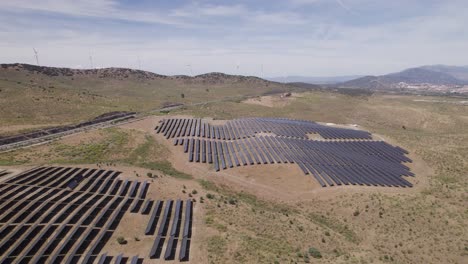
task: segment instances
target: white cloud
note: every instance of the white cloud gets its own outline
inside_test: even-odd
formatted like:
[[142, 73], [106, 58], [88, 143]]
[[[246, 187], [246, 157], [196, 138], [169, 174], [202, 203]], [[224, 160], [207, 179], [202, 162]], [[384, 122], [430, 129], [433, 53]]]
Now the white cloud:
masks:
[[248, 12], [248, 11], [244, 6], [240, 5], [206, 5], [202, 6], [198, 5], [192, 5], [177, 9], [173, 11], [173, 15], [176, 16], [192, 17], [193, 16], [241, 16]]
[[122, 8], [120, 8], [118, 2], [114, 0], [30, 0], [17, 0], [13, 1], [0, 1], [0, 10], [7, 10], [19, 12], [47, 12], [78, 17], [88, 17], [108, 19], [114, 19], [132, 21], [138, 22], [155, 23], [180, 26], [187, 26], [188, 24], [170, 17], [156, 10], [148, 11], [128, 11]]
[[[380, 74], [422, 64], [444, 63], [449, 64], [467, 64], [468, 56], [465, 50], [468, 45], [468, 28], [467, 5], [444, 4], [431, 12], [422, 15], [415, 11], [412, 17], [389, 21], [376, 19], [377, 23], [371, 20], [366, 23], [355, 23], [341, 19], [331, 20], [296, 9], [265, 9], [239, 5], [210, 5], [194, 4], [192, 9], [188, 6], [168, 9], [163, 16], [156, 12], [155, 19], [150, 10], [125, 11], [114, 1], [89, 1], [96, 8], [91, 12], [82, 5], [67, 0], [60, 5], [52, 6], [55, 1], [42, 1], [43, 7], [34, 7], [33, 1], [0, 3], [0, 44], [0, 62], [20, 62], [35, 63], [32, 45], [39, 50], [41, 63], [48, 65], [74, 67], [78, 65], [89, 66], [89, 52], [92, 51], [95, 67], [117, 66], [138, 68], [137, 56], [141, 57], [142, 68], [164, 74], [178, 74], [187, 72], [187, 64], [192, 64], [194, 73], [217, 71], [237, 73], [236, 66], [240, 64], [240, 73], [251, 75], [259, 74], [263, 63], [265, 76], [310, 75]], [[29, 11], [34, 10], [42, 12], [51, 12], [83, 17], [97, 17], [105, 19], [127, 19], [131, 21], [174, 21], [175, 25], [185, 25], [176, 33], [135, 33], [115, 27], [102, 26], [96, 21], [97, 30], [63, 19], [63, 24], [57, 27], [55, 20], [38, 25], [35, 17], [31, 17]], [[1, 10], [13, 10], [20, 20], [1, 16]], [[166, 26], [149, 24], [147, 29], [163, 27], [168, 31]], [[188, 30], [187, 26], [193, 26], [197, 31]], [[135, 31], [141, 28], [136, 25]]]

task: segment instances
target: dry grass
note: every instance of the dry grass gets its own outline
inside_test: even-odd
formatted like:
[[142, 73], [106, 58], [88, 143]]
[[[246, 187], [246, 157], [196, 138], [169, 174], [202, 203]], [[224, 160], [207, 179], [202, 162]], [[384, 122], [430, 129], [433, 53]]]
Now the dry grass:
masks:
[[[382, 192], [375, 188], [369, 191], [340, 189], [333, 195], [318, 195], [314, 198], [294, 201], [282, 201], [259, 198], [246, 191], [206, 180], [197, 182], [204, 188], [196, 197], [210, 193], [210, 198], [205, 196], [204, 203], [198, 203], [206, 214], [194, 216], [203, 223], [204, 235], [200, 243], [210, 263], [446, 263], [464, 263], [468, 253], [467, 235], [468, 167], [468, 106], [441, 103], [415, 102], [413, 96], [388, 96], [352, 97], [344, 95], [317, 92], [302, 94], [292, 103], [279, 108], [233, 102], [208, 104], [177, 111], [181, 115], [209, 116], [220, 119], [248, 116], [268, 116], [285, 117], [337, 123], [358, 124], [421, 157], [432, 169], [434, 173], [428, 177], [426, 188], [416, 188], [411, 192]], [[129, 163], [139, 167], [152, 162], [163, 163], [171, 150], [166, 142], [160, 142], [149, 137], [150, 129], [146, 132], [127, 128], [113, 130], [95, 131], [82, 142], [65, 139], [55, 143], [0, 155], [0, 163], [44, 163], [52, 160], [72, 163], [87, 160]], [[282, 197], [281, 189], [277, 189], [278, 197]], [[314, 258], [319, 251], [322, 258]], [[178, 163], [170, 162], [177, 168]]]
[[0, 68], [0, 122], [2, 126], [24, 124], [30, 125], [75, 123], [80, 121], [87, 120], [104, 113], [112, 111], [146, 111], [163, 107], [166, 103], [179, 103], [188, 104], [221, 99], [227, 97], [237, 96], [258, 95], [268, 92], [290, 89], [281, 84], [247, 79], [228, 79], [212, 82], [200, 78], [191, 80], [166, 77], [150, 79], [140, 79], [130, 74], [127, 78], [107, 77], [101, 78], [97, 75], [67, 76], [49, 76], [22, 70], [6, 69]]
[[[466, 210], [468, 173], [468, 113], [468, 106], [440, 103], [414, 102], [414, 96], [387, 96], [355, 97], [324, 93], [308, 93], [297, 99], [295, 103], [281, 108], [273, 108], [241, 103], [213, 104], [181, 111], [185, 115], [193, 112], [197, 116], [212, 116], [216, 118], [232, 118], [246, 116], [272, 116], [305, 119], [325, 122], [359, 124], [367, 129], [401, 145], [422, 158], [435, 171], [428, 179], [428, 186], [422, 191], [404, 194], [389, 194], [376, 192], [346, 193], [332, 198], [301, 202], [288, 207], [296, 210], [287, 217], [281, 213], [264, 208], [259, 209], [247, 202], [241, 202], [234, 207], [215, 200], [209, 206], [211, 226], [219, 231], [221, 238], [228, 240], [228, 250], [210, 252], [213, 260], [221, 259], [225, 262], [273, 263], [304, 262], [304, 251], [311, 246], [318, 248], [323, 256], [320, 263], [369, 263], [382, 262], [405, 263], [462, 263], [468, 253], [466, 241], [466, 230], [468, 215]], [[328, 231], [330, 236], [323, 236]]]

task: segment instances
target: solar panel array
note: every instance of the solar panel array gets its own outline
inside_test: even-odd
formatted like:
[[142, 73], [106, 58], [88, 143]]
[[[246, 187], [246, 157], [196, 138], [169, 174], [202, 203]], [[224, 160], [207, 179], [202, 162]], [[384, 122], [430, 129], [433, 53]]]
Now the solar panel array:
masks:
[[[147, 235], [154, 233], [156, 229], [158, 230], [152, 247], [149, 256], [152, 259], [159, 259], [164, 251], [164, 260], [174, 260], [177, 254], [177, 246], [180, 240], [181, 242], [178, 257], [179, 261], [187, 261], [189, 258], [189, 252], [192, 230], [192, 213], [193, 204], [191, 200], [187, 200], [185, 203], [185, 210], [183, 210], [184, 202], [180, 200], [175, 201], [171, 200], [166, 201], [165, 206], [163, 211], [164, 201], [158, 200], [155, 205], [145, 233]], [[165, 243], [167, 241], [165, 249], [163, 248]], [[157, 222], [159, 222], [159, 227], [157, 228]], [[182, 220], [184, 224], [182, 230]], [[170, 220], [173, 214], [172, 221]]]
[[6, 170], [0, 170], [0, 177], [2, 177], [6, 176], [10, 174], [10, 172]]
[[331, 127], [308, 121], [287, 119], [275, 118], [244, 118], [227, 121], [225, 125], [213, 125], [203, 119], [183, 118], [185, 119], [175, 118], [165, 119], [157, 129], [157, 133], [163, 133], [166, 138], [183, 137], [200, 137], [214, 139], [232, 140], [255, 136], [258, 133], [273, 133], [278, 136], [290, 137], [307, 139], [307, 134], [312, 133], [316, 133], [325, 139], [372, 139], [371, 134], [365, 131]]
[[121, 172], [109, 170], [62, 167], [39, 167], [5, 179], [0, 184], [0, 263], [95, 263], [101, 251], [111, 237], [126, 212], [136, 213], [150, 201], [146, 199], [149, 186], [149, 182], [132, 181], [118, 179]]
[[[162, 134], [168, 139], [173, 139], [174, 145], [182, 146], [190, 162], [207, 163], [213, 163], [216, 171], [235, 167], [259, 164], [289, 163], [298, 165], [305, 175], [312, 175], [321, 186], [350, 185], [385, 186], [411, 187], [413, 185], [402, 177], [414, 175], [404, 163], [412, 161], [405, 155], [409, 153], [402, 148], [393, 146], [385, 142], [371, 140], [371, 134], [364, 131], [324, 126], [313, 122], [297, 120], [266, 118], [247, 118], [228, 121], [223, 125], [211, 125], [206, 119], [172, 118], [163, 120], [156, 128], [156, 132]], [[311, 140], [307, 138], [307, 133], [319, 133], [325, 140]]]
[[98, 259], [97, 264], [108, 264], [112, 263], [119, 264], [123, 264], [127, 263], [134, 264], [142, 264], [144, 260], [144, 258], [139, 258], [137, 254], [137, 256], [129, 257], [124, 256], [122, 253], [114, 257], [115, 256], [110, 256], [105, 253], [100, 255]]
[[0, 137], [0, 147], [10, 144], [26, 141], [37, 138], [56, 134], [61, 133], [75, 129], [87, 127], [94, 125], [117, 120], [121, 121], [135, 117], [136, 112], [112, 112], [99, 116], [92, 120], [73, 125], [54, 127], [42, 129], [35, 131], [23, 133], [6, 137]]

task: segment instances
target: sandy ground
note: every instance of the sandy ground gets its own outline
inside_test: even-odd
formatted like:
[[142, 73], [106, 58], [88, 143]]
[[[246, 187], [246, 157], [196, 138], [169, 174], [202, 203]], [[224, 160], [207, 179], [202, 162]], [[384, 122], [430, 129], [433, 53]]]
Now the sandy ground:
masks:
[[288, 97], [284, 97], [279, 95], [263, 96], [254, 98], [250, 98], [242, 102], [248, 104], [259, 105], [267, 107], [283, 107], [288, 105], [292, 102], [297, 99], [297, 94], [293, 93], [292, 95]]

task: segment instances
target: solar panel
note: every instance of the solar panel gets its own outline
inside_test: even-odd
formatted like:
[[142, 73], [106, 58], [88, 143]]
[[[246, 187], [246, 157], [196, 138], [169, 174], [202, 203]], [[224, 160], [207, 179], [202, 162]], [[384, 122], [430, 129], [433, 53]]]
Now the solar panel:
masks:
[[145, 233], [145, 235], [149, 235], [153, 233], [154, 233], [162, 208], [163, 204], [163, 201], [159, 200], [158, 200], [155, 205], [149, 221], [146, 228]]
[[[413, 186], [402, 177], [415, 175], [403, 163], [412, 161], [406, 155], [407, 151], [399, 147], [395, 147], [381, 141], [373, 141], [371, 133], [364, 131], [323, 125], [315, 122], [282, 118], [242, 118], [227, 121], [224, 125], [213, 125], [202, 119], [179, 119], [166, 119], [161, 126], [160, 133], [170, 129], [178, 123], [192, 124], [191, 129], [186, 135], [191, 136], [184, 143], [184, 152], [189, 152], [189, 162], [213, 162], [216, 171], [242, 165], [283, 163], [295, 163], [307, 175], [311, 175], [323, 186], [348, 185], [389, 186], [409, 187]], [[306, 137], [311, 133], [319, 134], [324, 140], [311, 140]], [[199, 141], [199, 136], [214, 139], [214, 141]], [[272, 133], [272, 136], [264, 136], [260, 133]], [[182, 144], [179, 137], [176, 145]]]

